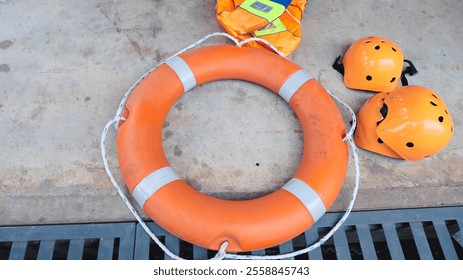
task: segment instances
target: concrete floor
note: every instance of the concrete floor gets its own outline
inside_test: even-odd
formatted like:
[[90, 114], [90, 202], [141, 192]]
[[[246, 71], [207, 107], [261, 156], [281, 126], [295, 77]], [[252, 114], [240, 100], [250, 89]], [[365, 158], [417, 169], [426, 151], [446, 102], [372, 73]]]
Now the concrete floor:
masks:
[[[209, 33], [223, 30], [216, 20], [213, 0], [179, 1], [138, 0], [134, 1], [57, 1], [0, 0], [0, 136], [0, 225], [36, 224], [134, 220], [105, 174], [101, 158], [99, 142], [104, 124], [114, 115], [123, 93], [144, 73], [180, 49]], [[455, 123], [455, 133], [451, 142], [444, 150], [428, 159], [412, 163], [388, 158], [361, 150], [361, 186], [355, 209], [381, 209], [452, 205], [463, 204], [463, 123], [463, 58], [461, 51], [463, 44], [463, 1], [410, 0], [309, 1], [302, 21], [304, 40], [290, 58], [316, 76], [323, 84], [341, 97], [357, 111], [370, 94], [345, 88], [339, 74], [330, 67], [334, 58], [345, 51], [352, 42], [366, 35], [379, 35], [396, 42], [402, 49], [406, 57], [414, 62], [420, 73], [410, 79], [410, 83], [431, 87], [446, 101]], [[291, 178], [300, 161], [303, 140], [298, 121], [286, 103], [279, 97], [256, 85], [238, 81], [223, 81], [200, 86], [183, 96], [171, 110], [165, 124], [164, 145], [167, 156], [176, 172], [193, 186], [208, 194], [231, 199], [252, 198], [275, 190]], [[347, 206], [352, 189], [354, 174], [350, 166], [344, 186], [331, 210], [343, 210]], [[119, 175], [115, 145], [115, 132], [110, 131], [108, 153], [114, 172]], [[214, 39], [206, 44], [225, 43], [226, 39]]]

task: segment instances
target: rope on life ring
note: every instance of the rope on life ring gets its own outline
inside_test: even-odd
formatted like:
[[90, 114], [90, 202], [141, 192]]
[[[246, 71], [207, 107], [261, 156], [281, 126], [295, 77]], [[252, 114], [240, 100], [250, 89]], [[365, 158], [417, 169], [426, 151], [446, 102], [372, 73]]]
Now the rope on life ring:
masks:
[[[334, 201], [343, 183], [348, 161], [347, 140], [353, 149], [358, 173], [358, 160], [351, 136], [355, 125], [355, 120], [350, 132], [346, 135], [343, 121], [337, 107], [324, 87], [304, 70], [292, 62], [267, 51], [223, 45], [197, 49], [174, 56], [142, 77], [125, 95], [116, 116], [105, 128], [102, 138], [102, 154], [106, 169], [114, 185], [118, 186], [110, 172], [104, 150], [106, 134], [110, 125], [119, 124], [117, 142], [120, 168], [129, 190], [147, 215], [162, 227], [185, 241], [207, 248], [221, 251], [221, 258], [239, 256], [225, 253], [225, 243], [227, 251], [236, 252], [256, 250], [274, 246], [293, 238], [306, 230], [324, 214]], [[293, 178], [278, 191], [260, 198], [244, 201], [229, 201], [213, 198], [198, 192], [181, 180], [169, 166], [162, 147], [162, 126], [169, 109], [182, 94], [197, 85], [221, 79], [240, 79], [260, 84], [281, 95], [295, 111], [302, 125], [304, 137], [304, 154], [300, 165]], [[347, 218], [355, 199], [354, 195], [343, 219]], [[356, 196], [358, 185], [358, 174], [354, 191]], [[355, 119], [355, 114], [349, 109]]]

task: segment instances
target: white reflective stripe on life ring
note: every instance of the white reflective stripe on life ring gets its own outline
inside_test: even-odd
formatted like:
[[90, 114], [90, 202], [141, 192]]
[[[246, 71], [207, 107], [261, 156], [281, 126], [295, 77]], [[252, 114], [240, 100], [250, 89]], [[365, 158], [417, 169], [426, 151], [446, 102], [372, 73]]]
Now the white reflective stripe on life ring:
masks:
[[279, 95], [285, 100], [289, 103], [289, 102], [291, 98], [302, 85], [306, 82], [314, 78], [313, 77], [313, 76], [309, 74], [306, 70], [301, 69], [296, 72], [289, 77], [281, 87], [279, 91]]
[[166, 61], [166, 64], [172, 68], [175, 72], [181, 81], [183, 85], [184, 89], [184, 93], [191, 89], [195, 87], [197, 83], [194, 74], [191, 69], [185, 61], [181, 58], [177, 56], [174, 57]]
[[151, 173], [141, 180], [135, 187], [133, 192], [133, 196], [139, 205], [143, 207], [146, 201], [159, 189], [173, 181], [180, 179], [180, 178], [171, 167], [167, 166], [169, 167], [164, 167], [157, 170]]
[[304, 205], [310, 213], [314, 219], [314, 223], [322, 216], [326, 213], [326, 208], [322, 200], [318, 194], [308, 185], [303, 181], [296, 178], [293, 178], [281, 188], [291, 193], [299, 199]]

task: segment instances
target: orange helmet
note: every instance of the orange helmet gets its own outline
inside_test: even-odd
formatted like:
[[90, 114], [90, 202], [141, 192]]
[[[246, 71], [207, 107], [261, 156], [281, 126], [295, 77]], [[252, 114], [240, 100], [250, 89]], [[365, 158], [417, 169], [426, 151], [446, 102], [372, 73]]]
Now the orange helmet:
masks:
[[388, 156], [413, 161], [419, 160], [435, 154], [446, 146], [450, 141], [453, 134], [453, 120], [444, 102], [436, 93], [429, 89], [421, 86], [412, 85], [398, 88], [390, 92], [378, 93], [367, 100], [357, 114], [358, 125], [355, 134], [355, 141], [358, 146], [364, 149]]
[[378, 92], [391, 91], [396, 87], [401, 77], [404, 61], [402, 50], [394, 43], [384, 38], [376, 36], [369, 36], [361, 39], [352, 44], [346, 52], [342, 61], [342, 65], [338, 64], [340, 56], [336, 61], [333, 67], [344, 75], [344, 83], [347, 88]]

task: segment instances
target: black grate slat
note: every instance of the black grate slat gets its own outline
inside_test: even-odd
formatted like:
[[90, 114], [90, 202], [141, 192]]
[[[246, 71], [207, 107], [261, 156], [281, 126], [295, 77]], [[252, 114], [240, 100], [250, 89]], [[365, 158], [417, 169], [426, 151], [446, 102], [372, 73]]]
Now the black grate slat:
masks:
[[[313, 244], [319, 240], [319, 235], [317, 229], [318, 228], [313, 227], [306, 231], [305, 237], [306, 235], [306, 243], [309, 244]], [[322, 260], [323, 258], [322, 252], [320, 247], [318, 247], [308, 252], [309, 258], [309, 259], [314, 260]]]
[[84, 245], [84, 240], [82, 239], [73, 239], [75, 240], [70, 240], [70, 241], [67, 258], [69, 260], [81, 260], [83, 255]]
[[386, 223], [382, 225], [386, 239], [386, 240], [390, 254], [392, 259], [397, 260], [401, 260], [405, 259], [400, 241], [397, 232], [395, 224], [391, 223]]
[[193, 246], [193, 254], [195, 259], [206, 259], [207, 257], [207, 250], [203, 248], [197, 246]]
[[252, 255], [261, 256], [265, 255], [265, 250], [255, 250], [257, 251], [253, 251], [252, 254]]
[[101, 238], [99, 242], [99, 246], [97, 258], [99, 260], [111, 260], [113, 255], [114, 239], [115, 238]]
[[433, 260], [433, 256], [423, 227], [422, 223], [417, 222], [414, 222], [410, 223], [411, 230], [414, 238], [415, 244], [419, 254], [421, 260]]
[[[167, 248], [169, 248], [172, 253], [178, 256], [180, 254], [179, 247], [179, 239], [170, 234], [166, 234], [166, 239], [165, 244]], [[166, 260], [171, 260], [172, 258], [166, 254], [165, 257]]]
[[131, 227], [127, 233], [127, 235], [122, 236], [118, 238], [118, 250], [117, 259], [122, 260], [132, 260], [134, 256], [134, 246], [136, 238], [135, 231], [136, 225], [132, 223]]
[[438, 221], [433, 221], [433, 225], [436, 232], [437, 237], [441, 246], [445, 259], [450, 260], [457, 260], [458, 258], [454, 247], [453, 246], [451, 238], [444, 221], [436, 220]]
[[38, 252], [37, 259], [42, 260], [52, 260], [53, 258], [54, 249], [55, 245], [55, 241], [53, 240], [45, 240], [40, 242], [39, 250]]
[[363, 257], [366, 260], [376, 260], [377, 256], [369, 227], [369, 225], [365, 224], [358, 224], [360, 225], [356, 225], [357, 234], [359, 239]]
[[145, 260], [149, 259], [150, 251], [151, 247], [150, 245], [151, 241], [149, 236], [145, 233], [144, 229], [140, 226], [139, 225], [136, 229], [136, 235], [137, 237], [134, 250], [134, 255], [135, 259]]
[[[462, 247], [463, 249], [463, 220], [459, 220], [461, 219], [457, 220], [457, 223], [459, 227], [459, 230], [452, 235], [454, 239], [458, 244], [459, 242], [460, 247]], [[463, 217], [463, 214], [462, 215]]]
[[463, 247], [463, 231], [460, 231], [458, 232], [451, 237], [461, 246], [459, 247]]
[[[291, 240], [289, 241], [288, 241], [279, 245], [279, 253], [281, 254], [290, 253], [294, 251], [294, 247]], [[285, 260], [291, 260], [295, 258], [293, 258], [285, 258]]]
[[340, 227], [333, 235], [333, 237], [336, 253], [337, 259], [347, 260], [351, 260], [351, 256], [349, 246], [347, 239], [346, 234], [344, 227]]
[[10, 260], [21, 260], [25, 258], [26, 250], [28, 244], [27, 241], [17, 241], [12, 244], [9, 257]]

